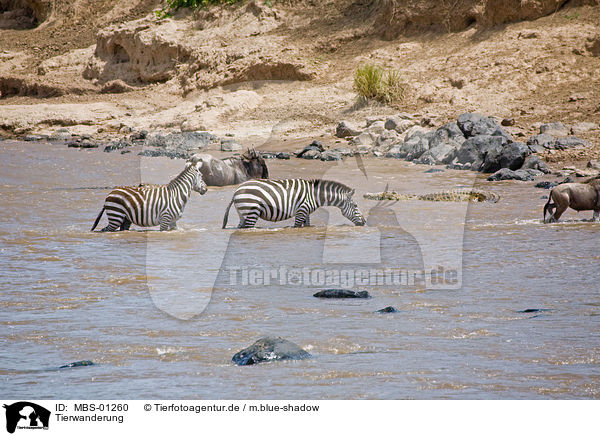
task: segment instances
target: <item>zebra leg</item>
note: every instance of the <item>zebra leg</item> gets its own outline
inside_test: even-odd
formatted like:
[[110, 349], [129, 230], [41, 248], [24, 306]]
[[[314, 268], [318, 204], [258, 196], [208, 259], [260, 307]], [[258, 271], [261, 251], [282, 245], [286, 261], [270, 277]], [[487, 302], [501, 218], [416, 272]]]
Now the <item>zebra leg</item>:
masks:
[[175, 230], [177, 229], [177, 225], [176, 222], [161, 222], [160, 225], [160, 231], [164, 231]]
[[294, 227], [301, 227], [310, 225], [310, 211], [301, 208], [296, 214]]
[[[113, 232], [119, 230], [123, 230], [123, 226], [125, 223], [125, 221], [118, 218], [109, 217], [109, 222], [107, 226], [100, 230], [100, 232]], [[125, 220], [127, 220], [126, 217]], [[128, 226], [127, 229], [129, 228]]]
[[119, 230], [123, 231], [125, 230], [129, 230], [132, 223], [131, 221], [126, 218], [125, 218], [122, 223]]
[[259, 217], [258, 213], [252, 213], [248, 215], [247, 215], [242, 219], [240, 221], [238, 228], [254, 228], [255, 225]]

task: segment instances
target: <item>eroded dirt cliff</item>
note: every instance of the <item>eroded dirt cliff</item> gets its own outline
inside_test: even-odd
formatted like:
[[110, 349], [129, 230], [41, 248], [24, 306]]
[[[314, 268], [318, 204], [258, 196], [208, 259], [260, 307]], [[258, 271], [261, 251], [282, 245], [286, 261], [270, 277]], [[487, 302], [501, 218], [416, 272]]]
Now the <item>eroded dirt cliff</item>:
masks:
[[[426, 115], [436, 123], [443, 123], [468, 110], [515, 119], [514, 134], [534, 134], [536, 121], [600, 122], [600, 7], [596, 0], [566, 2], [558, 0], [427, 0], [243, 2], [237, 5], [195, 11], [181, 10], [168, 19], [158, 19], [153, 12], [163, 5], [158, 1], [117, 2], [113, 0], [0, 0], [0, 130], [5, 136], [50, 131], [61, 125], [86, 134], [107, 135], [126, 128], [201, 130], [233, 133], [254, 142], [266, 137], [278, 138], [312, 135], [329, 131], [340, 118], [363, 122], [365, 116], [404, 111]], [[409, 86], [408, 98], [400, 106], [357, 105], [351, 75], [358, 65], [369, 62], [399, 71]], [[587, 133], [595, 145], [585, 156], [598, 154], [598, 133]]]

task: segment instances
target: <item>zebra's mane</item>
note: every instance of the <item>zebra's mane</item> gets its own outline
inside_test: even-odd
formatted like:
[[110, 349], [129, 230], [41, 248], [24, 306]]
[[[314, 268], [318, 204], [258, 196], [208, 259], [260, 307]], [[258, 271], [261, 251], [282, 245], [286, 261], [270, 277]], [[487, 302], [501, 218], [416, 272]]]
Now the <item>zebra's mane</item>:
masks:
[[166, 185], [156, 184], [144, 183], [140, 183], [138, 186], [138, 188], [143, 189], [152, 189], [160, 187]]
[[339, 182], [335, 181], [320, 179], [312, 179], [309, 181], [314, 184], [329, 183], [335, 187], [340, 189], [343, 193], [348, 193], [354, 190], [351, 188], [346, 185]]

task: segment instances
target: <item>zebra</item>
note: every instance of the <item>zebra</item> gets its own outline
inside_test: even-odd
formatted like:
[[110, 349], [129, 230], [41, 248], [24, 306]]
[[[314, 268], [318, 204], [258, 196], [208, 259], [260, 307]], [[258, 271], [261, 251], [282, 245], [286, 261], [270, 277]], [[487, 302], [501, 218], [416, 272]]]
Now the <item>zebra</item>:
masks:
[[237, 228], [250, 228], [254, 227], [259, 217], [269, 221], [281, 221], [295, 216], [295, 227], [310, 226], [310, 213], [322, 206], [337, 206], [345, 217], [358, 226], [365, 225], [365, 220], [357, 205], [352, 199], [355, 190], [338, 182], [318, 179], [309, 180], [301, 179], [295, 179], [273, 180], [261, 179], [244, 182], [235, 191], [233, 197], [226, 210], [222, 228], [226, 228], [230, 207], [234, 204], [241, 220]]
[[181, 217], [192, 190], [199, 192], [202, 196], [208, 190], [200, 172], [202, 161], [193, 157], [186, 162], [184, 170], [166, 185], [156, 185], [142, 184], [132, 187], [122, 187], [116, 188], [107, 196], [103, 207], [96, 219], [91, 231], [96, 228], [105, 209], [109, 223], [102, 231], [128, 230], [133, 223], [141, 227], [149, 227], [159, 225], [161, 231], [176, 229], [176, 223]]

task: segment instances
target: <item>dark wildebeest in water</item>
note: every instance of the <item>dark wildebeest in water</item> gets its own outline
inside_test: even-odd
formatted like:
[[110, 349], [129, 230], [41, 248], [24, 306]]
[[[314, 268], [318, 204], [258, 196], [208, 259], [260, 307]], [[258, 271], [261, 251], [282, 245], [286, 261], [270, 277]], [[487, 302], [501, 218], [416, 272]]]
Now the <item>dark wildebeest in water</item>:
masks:
[[544, 222], [546, 222], [546, 213], [550, 213], [548, 222], [557, 222], [562, 214], [570, 207], [575, 210], [579, 211], [590, 210], [594, 210], [593, 220], [598, 222], [600, 211], [600, 176], [583, 183], [569, 183], [561, 184], [553, 188], [549, 196], [548, 201], [544, 207]]
[[209, 186], [215, 186], [236, 185], [244, 182], [248, 180], [257, 178], [268, 179], [269, 175], [265, 160], [255, 149], [249, 149], [240, 156], [235, 156], [222, 159], [215, 158], [209, 154], [195, 154], [203, 163], [201, 170], [204, 182]]

